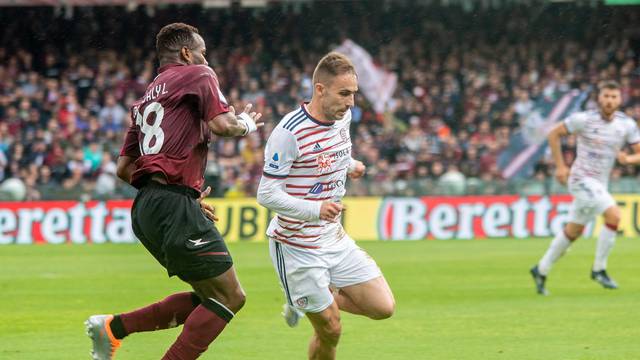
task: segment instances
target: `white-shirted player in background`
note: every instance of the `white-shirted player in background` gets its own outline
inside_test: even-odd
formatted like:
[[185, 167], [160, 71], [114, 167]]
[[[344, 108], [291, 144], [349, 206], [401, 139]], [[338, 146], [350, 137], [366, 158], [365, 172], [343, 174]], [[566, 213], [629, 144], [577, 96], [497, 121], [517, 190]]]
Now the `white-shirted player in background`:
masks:
[[[548, 136], [549, 145], [556, 165], [556, 179], [563, 184], [568, 184], [569, 191], [573, 197], [569, 220], [562, 231], [556, 234], [547, 251], [536, 266], [529, 271], [533, 277], [539, 294], [547, 295], [545, 284], [546, 278], [553, 264], [562, 256], [572, 243], [581, 235], [586, 224], [599, 214], [603, 215], [604, 225], [598, 237], [594, 262], [590, 277], [606, 288], [615, 289], [619, 286], [606, 272], [607, 259], [614, 244], [618, 226], [620, 221], [620, 210], [612, 196], [608, 191], [608, 180], [616, 159], [623, 165], [640, 163], [640, 133], [635, 121], [621, 112], [617, 111], [621, 104], [621, 93], [619, 85], [613, 81], [607, 81], [598, 86], [598, 100], [599, 110], [581, 112], [573, 114], [552, 129]], [[561, 149], [560, 138], [574, 133], [577, 137], [577, 157], [570, 170], [565, 164]], [[626, 144], [630, 144], [635, 154], [628, 155], [620, 151]]]
[[266, 146], [264, 171], [258, 191], [258, 202], [277, 213], [267, 231], [270, 242], [270, 254], [286, 298], [284, 317], [290, 326], [295, 326], [301, 314], [306, 314], [315, 330], [310, 343], [308, 355], [310, 359], [334, 359], [341, 330], [339, 310], [376, 319], [390, 318], [395, 309], [394, 297], [378, 266], [345, 232], [340, 222], [343, 206], [340, 202], [345, 193], [346, 177], [358, 178], [364, 175], [365, 167], [363, 163], [352, 158], [349, 130], [354, 96], [358, 89], [355, 68], [346, 56], [333, 52], [320, 59], [313, 75], [313, 95], [311, 100], [285, 116], [271, 134]]

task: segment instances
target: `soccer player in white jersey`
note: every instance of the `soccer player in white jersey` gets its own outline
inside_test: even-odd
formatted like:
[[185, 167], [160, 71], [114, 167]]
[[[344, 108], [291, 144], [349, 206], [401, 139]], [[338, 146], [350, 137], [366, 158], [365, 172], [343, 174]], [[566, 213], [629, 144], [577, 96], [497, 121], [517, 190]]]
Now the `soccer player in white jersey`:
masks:
[[[530, 270], [536, 285], [537, 292], [542, 295], [548, 295], [545, 285], [546, 278], [552, 266], [582, 233], [585, 225], [597, 215], [603, 214], [604, 224], [597, 241], [595, 257], [590, 277], [605, 288], [616, 289], [619, 285], [606, 273], [607, 259], [614, 244], [618, 226], [620, 221], [620, 210], [607, 188], [609, 176], [617, 158], [621, 164], [631, 164], [640, 162], [639, 154], [627, 155], [620, 149], [629, 143], [635, 153], [640, 153], [640, 134], [636, 122], [621, 112], [617, 111], [621, 104], [621, 93], [619, 85], [614, 80], [601, 83], [598, 89], [598, 110], [575, 113], [554, 127], [548, 135], [549, 144], [556, 166], [556, 179], [563, 184], [568, 184], [569, 191], [573, 197], [569, 220], [562, 231], [556, 234], [548, 249], [537, 265]], [[565, 164], [561, 150], [560, 138], [574, 133], [577, 138], [577, 157], [570, 170]]]
[[352, 158], [349, 129], [354, 96], [358, 89], [355, 68], [346, 56], [333, 51], [322, 58], [313, 73], [313, 98], [285, 116], [273, 131], [266, 145], [264, 170], [258, 191], [258, 202], [277, 213], [266, 232], [270, 242], [270, 254], [287, 301], [284, 314], [288, 324], [295, 327], [301, 314], [306, 314], [315, 331], [309, 344], [308, 359], [334, 359], [341, 331], [340, 310], [374, 319], [386, 319], [395, 311], [395, 299], [376, 262], [346, 234], [340, 222], [341, 214], [344, 209], [340, 199], [344, 196], [347, 177], [359, 179], [365, 172], [365, 164]]

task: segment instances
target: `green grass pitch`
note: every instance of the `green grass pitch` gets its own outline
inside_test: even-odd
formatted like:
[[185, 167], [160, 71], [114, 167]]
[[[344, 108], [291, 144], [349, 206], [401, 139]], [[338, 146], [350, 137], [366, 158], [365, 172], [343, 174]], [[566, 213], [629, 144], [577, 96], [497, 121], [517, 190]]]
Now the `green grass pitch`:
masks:
[[[581, 239], [556, 266], [547, 283], [552, 295], [546, 298], [536, 296], [528, 271], [547, 247], [548, 240], [540, 239], [504, 240], [393, 242], [361, 242], [382, 268], [396, 296], [397, 312], [391, 320], [377, 321], [343, 314], [343, 335], [338, 350], [338, 359], [546, 359], [625, 359], [640, 359], [640, 239], [619, 239], [609, 262], [610, 272], [622, 287], [615, 291], [605, 290], [588, 278], [595, 244], [593, 239]], [[0, 359], [62, 359], [67, 360], [88, 359], [90, 342], [84, 333], [83, 321], [90, 314], [130, 310], [158, 300], [171, 293], [188, 289], [177, 279], [167, 279], [163, 271], [140, 245], [64, 246], [1, 246], [0, 254]], [[296, 329], [287, 328], [279, 314], [283, 300], [265, 243], [231, 243], [230, 247], [243, 285], [248, 295], [247, 305], [202, 358], [207, 359], [304, 359], [311, 328], [306, 320]], [[178, 334], [179, 328], [165, 331], [132, 335], [125, 340], [115, 359], [121, 360], [159, 359]]]

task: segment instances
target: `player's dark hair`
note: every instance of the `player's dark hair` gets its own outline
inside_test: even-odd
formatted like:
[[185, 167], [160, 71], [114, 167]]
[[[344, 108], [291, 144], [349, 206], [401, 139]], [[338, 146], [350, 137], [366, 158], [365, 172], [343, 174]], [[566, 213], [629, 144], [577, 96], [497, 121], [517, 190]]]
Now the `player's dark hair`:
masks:
[[194, 34], [200, 34], [196, 27], [183, 23], [173, 23], [165, 26], [160, 30], [156, 37], [156, 48], [158, 56], [161, 59], [165, 57], [177, 54], [183, 47], [187, 47], [189, 49], [194, 49], [197, 45]]
[[356, 74], [355, 67], [349, 58], [342, 54], [337, 52], [330, 52], [321, 59], [315, 69], [313, 75], [313, 84], [328, 80], [328, 78], [347, 73], [351, 73]]
[[598, 93], [606, 89], [611, 90], [620, 90], [621, 88], [620, 84], [616, 81], [612, 80], [605, 80], [607, 81], [603, 81], [598, 84]]

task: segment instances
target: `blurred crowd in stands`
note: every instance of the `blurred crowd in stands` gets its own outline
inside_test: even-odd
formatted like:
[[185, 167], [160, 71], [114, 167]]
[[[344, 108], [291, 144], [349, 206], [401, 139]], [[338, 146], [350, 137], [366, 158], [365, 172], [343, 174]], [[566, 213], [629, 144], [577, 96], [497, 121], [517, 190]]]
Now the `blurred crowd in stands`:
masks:
[[[75, 196], [85, 199], [131, 197], [133, 189], [116, 179], [116, 161], [126, 127], [130, 124], [129, 107], [154, 77], [157, 65], [154, 50], [155, 35], [161, 26], [177, 20], [197, 25], [207, 42], [209, 64], [216, 70], [226, 99], [238, 109], [251, 102], [262, 113], [267, 125], [257, 133], [242, 139], [216, 139], [211, 143], [206, 178], [217, 196], [234, 197], [253, 196], [262, 172], [264, 142], [280, 118], [311, 96], [311, 76], [316, 60], [348, 37], [368, 50], [380, 66], [398, 74], [398, 87], [385, 113], [376, 115], [368, 101], [359, 94], [353, 112], [352, 135], [355, 158], [363, 160], [368, 167], [366, 180], [348, 185], [352, 195], [413, 195], [438, 193], [444, 184], [453, 184], [454, 191], [498, 192], [505, 182], [495, 161], [540, 97], [552, 98], [571, 89], [587, 90], [601, 79], [616, 79], [623, 85], [624, 111], [640, 120], [640, 77], [638, 60], [640, 11], [634, 8], [610, 8], [555, 4], [534, 7], [506, 6], [499, 8], [466, 10], [456, 6], [418, 6], [379, 1], [374, 7], [370, 2], [336, 2], [270, 6], [264, 9], [204, 9], [198, 6], [126, 9], [122, 7], [76, 8], [70, 17], [49, 8], [3, 8], [0, 17], [4, 29], [0, 34], [0, 179], [19, 178], [26, 184], [28, 200]], [[535, 179], [545, 180], [554, 174], [547, 159], [537, 165]], [[614, 176], [636, 176], [636, 169], [616, 168]], [[569, 139], [564, 147], [570, 162], [576, 139]], [[591, 94], [584, 107], [595, 107], [595, 94]]]

